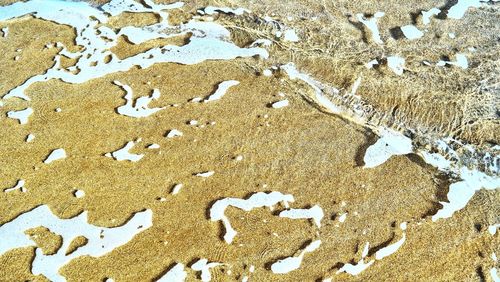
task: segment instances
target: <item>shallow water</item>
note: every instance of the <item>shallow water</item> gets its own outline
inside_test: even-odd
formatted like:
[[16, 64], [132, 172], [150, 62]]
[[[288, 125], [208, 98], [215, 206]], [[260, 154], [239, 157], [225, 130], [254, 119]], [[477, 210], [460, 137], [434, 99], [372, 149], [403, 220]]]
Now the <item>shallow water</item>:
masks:
[[[472, 68], [463, 68], [463, 60], [429, 68], [424, 72], [415, 70], [420, 55], [406, 55], [415, 46], [387, 36], [387, 21], [394, 21], [392, 9], [371, 17], [369, 9], [360, 14], [358, 23], [344, 18], [345, 36], [337, 39], [340, 46], [356, 34], [352, 26], [362, 29], [365, 39], [351, 44], [364, 44], [364, 48], [388, 50], [393, 56], [371, 54], [378, 62], [367, 69], [367, 61], [353, 68], [361, 57], [344, 58], [344, 81], [339, 84], [339, 70], [311, 65], [310, 45], [318, 45], [317, 59], [337, 63], [343, 49], [335, 56], [316, 36], [322, 33], [313, 27], [329, 19], [329, 7], [313, 16], [262, 14], [259, 4], [236, 10], [240, 5], [198, 7], [193, 3], [156, 4], [114, 0], [102, 6], [59, 0], [33, 0], [0, 8], [3, 35], [0, 44], [6, 51], [2, 80], [1, 120], [4, 134], [0, 138], [1, 195], [0, 234], [16, 233], [0, 253], [3, 276], [13, 281], [44, 276], [52, 280], [101, 280], [130, 281], [163, 279], [242, 280], [279, 281], [327, 279], [342, 280], [383, 280], [388, 277], [451, 280], [466, 280], [478, 275], [477, 264], [494, 276], [494, 262], [489, 255], [476, 258], [478, 252], [494, 254], [498, 236], [489, 231], [498, 220], [499, 161], [496, 134], [478, 137], [454, 133], [453, 120], [465, 121], [467, 115], [443, 118], [427, 114], [437, 108], [443, 115], [448, 104], [434, 104], [431, 99], [416, 107], [423, 113], [414, 115], [412, 100], [397, 100], [408, 88], [422, 89], [421, 80], [428, 77], [430, 98], [438, 98], [455, 85], [445, 85], [433, 91], [432, 86], [439, 76], [475, 79], [474, 60], [487, 56], [488, 48], [466, 54]], [[82, 212], [88, 213], [88, 228], [98, 230], [103, 226], [111, 233], [91, 238], [73, 254], [83, 257], [63, 253], [77, 234], [57, 222], [67, 222]], [[40, 223], [49, 231], [33, 232], [34, 227], [21, 224], [18, 218], [28, 218], [41, 209], [54, 214], [53, 221]], [[145, 210], [154, 218], [126, 234], [127, 242], [113, 235], [113, 230], [123, 230]], [[56, 254], [48, 254], [38, 239], [54, 234], [64, 236]], [[482, 13], [497, 15], [496, 6], [484, 3], [479, 9], [466, 9], [465, 21]], [[79, 252], [100, 239], [112, 241], [105, 253]], [[484, 132], [492, 129], [487, 110], [474, 118]], [[438, 20], [432, 17], [422, 39], [430, 37]], [[158, 23], [141, 23], [140, 17], [153, 13]], [[319, 3], [303, 1], [303, 15]], [[128, 52], [135, 45], [139, 50], [125, 58], [115, 54]], [[457, 247], [455, 242], [479, 242], [475, 246]], [[112, 22], [135, 22], [115, 29]], [[448, 264], [457, 257], [468, 266]], [[339, 4], [333, 14], [351, 7]], [[222, 210], [213, 211], [218, 203], [227, 203]], [[456, 39], [475, 35], [473, 30]], [[384, 2], [377, 11], [391, 7]], [[376, 79], [385, 84], [377, 90]], [[41, 26], [45, 31], [43, 35], [36, 34]], [[281, 12], [295, 13], [294, 7]], [[148, 261], [147, 267], [136, 261]]]

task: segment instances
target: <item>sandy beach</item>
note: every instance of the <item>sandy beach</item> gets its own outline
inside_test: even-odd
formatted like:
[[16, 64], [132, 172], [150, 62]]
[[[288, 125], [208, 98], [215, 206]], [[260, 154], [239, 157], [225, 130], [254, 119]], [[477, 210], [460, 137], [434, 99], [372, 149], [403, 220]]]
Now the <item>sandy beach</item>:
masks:
[[[135, 3], [145, 12], [120, 6], [105, 8], [109, 1], [77, 2], [79, 6], [67, 8], [62, 0], [52, 3], [84, 15], [82, 22], [96, 20], [96, 38], [107, 32], [109, 48], [92, 43], [78, 47], [74, 40], [91, 41], [91, 36], [74, 33], [79, 28], [59, 23], [64, 18], [46, 19], [39, 5], [37, 14], [10, 16], [13, 1], [0, 1], [0, 28], [9, 28], [0, 39], [2, 70], [0, 74], [0, 192], [0, 239], [11, 243], [0, 244], [0, 281], [179, 281], [208, 281], [241, 281], [495, 281], [499, 243], [497, 231], [500, 212], [498, 140], [499, 136], [498, 3], [486, 3], [468, 8], [462, 20], [437, 15], [425, 26], [419, 13], [435, 6], [449, 12], [453, 6], [424, 0], [414, 5], [401, 1], [336, 1], [330, 4], [319, 1], [296, 1], [292, 4], [278, 1], [189, 1], [178, 7], [161, 6], [162, 1]], [[90, 235], [69, 239], [45, 226], [76, 218], [84, 212], [88, 221], [74, 226], [95, 235], [96, 244]], [[357, 12], [372, 20], [377, 11], [386, 12], [378, 21], [383, 44], [376, 44], [373, 34], [356, 17]], [[413, 24], [425, 31], [425, 36], [415, 41], [400, 37], [396, 27]], [[42, 206], [47, 206], [55, 219], [33, 217], [23, 224], [20, 219]], [[223, 58], [229, 49], [203, 49], [208, 39], [232, 49], [236, 58]], [[104, 54], [94, 63], [79, 65], [91, 47]], [[441, 60], [455, 61], [456, 54], [467, 54], [467, 69], [455, 64], [436, 65]], [[215, 218], [215, 203], [238, 198], [223, 211], [224, 220]], [[406, 58], [401, 75], [389, 65], [391, 55]], [[151, 222], [145, 221], [123, 233], [112, 232], [151, 213]], [[271, 191], [292, 197], [294, 201], [270, 200]], [[242, 12], [207, 9], [212, 6], [249, 9]], [[196, 263], [205, 259], [213, 264], [197, 271]], [[229, 231], [225, 218], [236, 232], [231, 242], [227, 241]], [[121, 67], [137, 57], [126, 71], [110, 71]], [[24, 84], [23, 97], [10, 94]], [[181, 276], [168, 280], [181, 263]], [[26, 84], [31, 77], [45, 77], [43, 81]], [[254, 195], [262, 195], [263, 201], [251, 204]], [[147, 28], [138, 33], [131, 29], [125, 34], [126, 27]], [[310, 213], [321, 210], [318, 223]], [[12, 113], [31, 108], [31, 114]], [[280, 260], [286, 272], [277, 273]], [[283, 212], [299, 212], [295, 219]], [[378, 60], [370, 69], [365, 65], [372, 60]], [[59, 148], [64, 155], [51, 155]], [[152, 37], [140, 42], [149, 31]], [[165, 21], [171, 26], [154, 26]], [[44, 224], [32, 226], [37, 219]]]

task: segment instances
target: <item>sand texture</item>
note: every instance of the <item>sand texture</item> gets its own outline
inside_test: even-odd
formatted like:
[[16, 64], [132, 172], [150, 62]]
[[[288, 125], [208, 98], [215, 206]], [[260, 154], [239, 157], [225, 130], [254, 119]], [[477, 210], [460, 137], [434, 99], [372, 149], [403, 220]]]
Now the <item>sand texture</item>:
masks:
[[[491, 1], [468, 9], [463, 19], [450, 19], [441, 13], [424, 26], [420, 12], [431, 8], [450, 9], [456, 1], [312, 1], [246, 1], [186, 1], [183, 7], [168, 10], [168, 22], [175, 27], [193, 20], [217, 23], [231, 32], [226, 41], [247, 50], [256, 39], [268, 39], [271, 46], [259, 46], [270, 54], [268, 59], [258, 55], [202, 61], [194, 64], [159, 62], [143, 68], [137, 66], [77, 83], [53, 79], [32, 84], [23, 92], [30, 100], [15, 97], [0, 99], [0, 234], [8, 223], [44, 204], [58, 219], [71, 219], [86, 211], [89, 226], [117, 229], [142, 212], [152, 212], [151, 226], [142, 223], [134, 237], [100, 256], [81, 255], [57, 269], [62, 281], [157, 281], [178, 263], [185, 265], [186, 281], [202, 281], [202, 272], [193, 270], [193, 264], [203, 258], [220, 264], [210, 269], [211, 281], [339, 281], [495, 281], [492, 273], [499, 266], [493, 254], [500, 255], [498, 228], [500, 217], [500, 195], [498, 191], [500, 71], [498, 36], [500, 29], [500, 5]], [[84, 50], [74, 42], [78, 36], [71, 26], [28, 15], [0, 21], [0, 28], [8, 27], [8, 34], [0, 38], [1, 57], [0, 98], [30, 78], [52, 68], [61, 48], [55, 45], [60, 41], [70, 53]], [[0, 281], [51, 281], [42, 274], [34, 274], [32, 264], [39, 252], [48, 257], [59, 252], [71, 255], [93, 240], [84, 236], [74, 238], [67, 250], [61, 250], [66, 238], [42, 224], [23, 231], [32, 244], [0, 253]], [[257, 192], [292, 194], [295, 201], [246, 211], [230, 206], [224, 211], [237, 233], [230, 245], [223, 239], [227, 230], [221, 221], [211, 220], [210, 208], [219, 200], [227, 198], [248, 199]], [[183, 47], [194, 41], [192, 32], [167, 38], [155, 38], [135, 45], [127, 36], [119, 36], [110, 51], [121, 60], [167, 45]], [[467, 188], [473, 189], [471, 199], [448, 218], [432, 219], [451, 195], [450, 185], [465, 179], [464, 168], [476, 171], [489, 180]], [[380, 164], [368, 169], [365, 156], [387, 128], [413, 144], [409, 152], [394, 154]], [[100, 24], [117, 32], [126, 26], [144, 27], [161, 21], [156, 12], [123, 12]], [[142, 119], [120, 114], [119, 108], [126, 104], [126, 89], [120, 85], [130, 86], [134, 99], [160, 93], [147, 107], [162, 109]], [[314, 240], [321, 240], [321, 247], [305, 254], [299, 268], [284, 274], [272, 273], [273, 262], [296, 256]], [[319, 227], [310, 219], [292, 219], [278, 216], [284, 209], [309, 209], [317, 204], [324, 214]], [[369, 18], [379, 10], [386, 14], [377, 22], [383, 44], [376, 44], [371, 33], [355, 18], [358, 12]], [[423, 158], [424, 152], [439, 153], [452, 162], [448, 169], [438, 169]], [[246, 8], [251, 12], [201, 15], [198, 11], [208, 6]], [[320, 85], [322, 96], [340, 110], [336, 113], [318, 95], [318, 90], [305, 80], [293, 77], [288, 64]], [[426, 30], [423, 38], [409, 41], [398, 27], [409, 24]], [[119, 160], [112, 154], [132, 141], [131, 154], [142, 155], [139, 161]], [[386, 64], [389, 56], [405, 57], [404, 74], [396, 75]], [[455, 65], [435, 66], [439, 60], [455, 60], [455, 54], [466, 54], [469, 66], [465, 69]], [[223, 81], [238, 81], [220, 99], [207, 101]], [[363, 261], [372, 265], [358, 274], [339, 273], [343, 267]], [[9, 116], [9, 112], [31, 108], [33, 112], [25, 124]], [[64, 148], [65, 157], [49, 163], [43, 163], [54, 149]], [[401, 241], [402, 245], [385, 258], [378, 258], [379, 251]], [[293, 29], [299, 38], [295, 43], [275, 33]], [[74, 66], [79, 59], [60, 56], [60, 68]], [[454, 139], [446, 153], [434, 141]], [[110, 1], [89, 1], [95, 9]], [[380, 63], [369, 69], [365, 64], [375, 58]], [[14, 186], [23, 179], [23, 189], [5, 190]], [[10, 4], [17, 2], [3, 0], [0, 10]], [[174, 130], [183, 133], [173, 137], [168, 134]], [[370, 243], [367, 253], [362, 253], [366, 243]], [[173, 194], [176, 184], [183, 185]], [[35, 137], [27, 143], [28, 134]], [[174, 3], [157, 0], [153, 3]]]

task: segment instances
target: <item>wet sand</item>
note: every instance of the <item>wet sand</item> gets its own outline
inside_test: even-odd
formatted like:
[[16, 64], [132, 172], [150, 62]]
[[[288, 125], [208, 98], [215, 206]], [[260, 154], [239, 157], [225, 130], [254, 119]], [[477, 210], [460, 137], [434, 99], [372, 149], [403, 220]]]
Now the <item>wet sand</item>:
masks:
[[[449, 180], [415, 154], [397, 156], [375, 168], [363, 169], [363, 152], [378, 139], [371, 131], [339, 116], [323, 112], [304, 99], [312, 89], [277, 71], [270, 77], [261, 76], [262, 62], [255, 58], [228, 61], [212, 61], [190, 66], [163, 63], [147, 68], [112, 74], [79, 85], [53, 80], [31, 86], [26, 93], [32, 100], [29, 104], [35, 111], [26, 125], [20, 126], [16, 120], [6, 118], [7, 108], [23, 109], [28, 103], [17, 99], [10, 100], [0, 109], [2, 132], [0, 139], [0, 187], [12, 187], [15, 179], [25, 179], [27, 192], [0, 193], [0, 223], [8, 222], [21, 213], [46, 203], [59, 218], [69, 218], [87, 210], [90, 224], [109, 227], [120, 226], [136, 212], [146, 209], [153, 210], [153, 226], [136, 236], [128, 243], [99, 258], [79, 257], [63, 267], [59, 272], [70, 281], [104, 281], [107, 277], [119, 281], [148, 281], [158, 279], [178, 261], [189, 266], [200, 257], [225, 264], [211, 270], [213, 281], [240, 281], [245, 275], [252, 281], [314, 281], [330, 277], [337, 281], [475, 281], [489, 276], [488, 270], [495, 265], [489, 255], [498, 251], [498, 235], [491, 237], [486, 228], [498, 220], [500, 196], [496, 190], [478, 192], [468, 206], [449, 219], [433, 222], [429, 219], [446, 199]], [[0, 89], [3, 93], [50, 66], [54, 51], [42, 49], [48, 41], [61, 41], [70, 46], [74, 36], [71, 29], [41, 20], [25, 18], [9, 22], [10, 41], [0, 43], [6, 55], [1, 60], [5, 67], [0, 76]], [[226, 213], [238, 234], [231, 245], [222, 240], [223, 230], [222, 223], [210, 221], [208, 211], [214, 201], [226, 197], [246, 198], [259, 191], [278, 191], [294, 195], [293, 208], [307, 208], [319, 204], [325, 213], [320, 229], [309, 220], [292, 220], [276, 216], [284, 207], [255, 209], [248, 213], [231, 207]], [[149, 106], [168, 107], [147, 118], [135, 119], [116, 114], [116, 108], [124, 104], [124, 91], [114, 84], [115, 79], [130, 86], [136, 97], [150, 94], [153, 88], [160, 89], [161, 97]], [[1, 276], [7, 281], [33, 280], [44, 281], [42, 276], [33, 276], [29, 270], [35, 247], [11, 250], [0, 257]], [[394, 254], [379, 261], [357, 276], [335, 273], [343, 264], [359, 261], [364, 243], [370, 242], [369, 258], [373, 258], [376, 250], [396, 242], [403, 236], [399, 224], [408, 221], [405, 244]], [[310, 241], [322, 239], [321, 248], [306, 255], [300, 269], [284, 275], [272, 274], [270, 264], [282, 258], [294, 255]], [[117, 161], [103, 156], [138, 138], [142, 139], [130, 152], [145, 155], [139, 162]], [[221, 100], [207, 103], [188, 102], [195, 97], [208, 97], [219, 83], [227, 80], [238, 80], [240, 84], [230, 89]], [[68, 158], [49, 164], [42, 164], [47, 155], [55, 148], [65, 148]], [[38, 246], [49, 251], [57, 244], [57, 238], [38, 230], [47, 243]], [[272, 108], [271, 103], [288, 98], [290, 105], [279, 109]], [[182, 130], [183, 136], [169, 139], [164, 136], [171, 129]], [[171, 195], [172, 187], [179, 182], [185, 185], [177, 195]], [[214, 170], [213, 176], [204, 179], [193, 174]], [[369, 95], [380, 95], [367, 89], [360, 94], [376, 104]], [[305, 58], [298, 57], [305, 69], [315, 74]], [[188, 270], [187, 282], [198, 279], [196, 272]], [[131, 52], [130, 46], [124, 43], [116, 52]], [[11, 60], [19, 48], [23, 48], [19, 62]], [[77, 189], [85, 191], [85, 197], [76, 198], [73, 193]], [[34, 142], [26, 143], [25, 138], [30, 132], [36, 136]], [[160, 144], [160, 149], [146, 149], [152, 143]], [[342, 213], [348, 213], [345, 222], [338, 222]], [[188, 125], [191, 120], [199, 121], [197, 126]], [[38, 28], [46, 30], [42, 33], [32, 32]], [[255, 266], [255, 272], [248, 271], [251, 265]]]

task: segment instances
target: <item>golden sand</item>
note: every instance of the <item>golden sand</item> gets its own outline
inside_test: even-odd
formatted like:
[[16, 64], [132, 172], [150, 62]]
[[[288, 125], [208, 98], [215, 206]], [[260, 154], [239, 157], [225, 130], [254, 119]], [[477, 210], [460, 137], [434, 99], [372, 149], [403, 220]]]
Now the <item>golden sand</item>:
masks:
[[[346, 44], [361, 35], [353, 25], [336, 26], [335, 21], [348, 10], [361, 9], [353, 3], [315, 4], [311, 1], [295, 1], [297, 6], [286, 13], [332, 13], [331, 24], [323, 32], [332, 34], [329, 39], [315, 39], [324, 25], [323, 20], [310, 26], [298, 22], [303, 40], [291, 49], [274, 47], [276, 56], [266, 63], [253, 58], [228, 61], [214, 61], [188, 66], [166, 63], [109, 75], [80, 84], [70, 84], [54, 80], [34, 84], [26, 93], [32, 100], [29, 104], [35, 111], [28, 124], [21, 127], [16, 120], [5, 118], [7, 109], [0, 108], [2, 119], [0, 142], [0, 187], [12, 187], [15, 179], [25, 179], [27, 192], [0, 193], [0, 224], [11, 220], [21, 213], [46, 203], [59, 218], [70, 218], [87, 209], [90, 224], [111, 227], [122, 225], [136, 212], [146, 209], [153, 210], [153, 226], [136, 236], [128, 243], [99, 258], [83, 256], [64, 266], [59, 272], [70, 281], [104, 281], [107, 277], [119, 281], [150, 281], [160, 277], [178, 261], [188, 265], [201, 258], [225, 264], [211, 270], [213, 281], [239, 281], [247, 274], [251, 281], [317, 281], [330, 276], [336, 281], [475, 281], [490, 279], [488, 271], [495, 264], [489, 257], [492, 252], [500, 253], [498, 236], [491, 236], [486, 229], [498, 220], [500, 195], [497, 191], [479, 191], [467, 207], [450, 218], [433, 223], [429, 218], [446, 198], [449, 183], [446, 177], [415, 155], [398, 156], [373, 169], [363, 169], [362, 158], [367, 147], [377, 140], [372, 132], [341, 117], [320, 111], [302, 98], [312, 90], [279, 74], [269, 77], [259, 75], [263, 65], [291, 57], [305, 70], [334, 85], [351, 85], [361, 72], [363, 79], [360, 95], [382, 112], [394, 112], [393, 118], [405, 117], [409, 124], [423, 124], [439, 133], [460, 130], [458, 136], [480, 143], [498, 140], [498, 121], [479, 115], [471, 125], [467, 125], [468, 109], [476, 105], [471, 99], [469, 80], [452, 69], [433, 77], [418, 66], [409, 66], [410, 74], [402, 80], [383, 70], [372, 76], [365, 74], [361, 63], [382, 51], [355, 46], [348, 53]], [[0, 93], [5, 93], [28, 78], [50, 67], [56, 51], [43, 49], [46, 43], [60, 41], [70, 47], [75, 36], [70, 28], [29, 17], [8, 21], [10, 41], [0, 41], [2, 69], [0, 76]], [[220, 222], [211, 222], [207, 213], [213, 201], [226, 197], [245, 198], [258, 191], [278, 191], [295, 195], [294, 208], [304, 208], [319, 204], [326, 214], [319, 231], [310, 221], [281, 218], [268, 209], [255, 209], [250, 212], [229, 208], [226, 213], [238, 234], [231, 246], [222, 241], [223, 228]], [[115, 79], [133, 88], [135, 97], [149, 95], [153, 87], [160, 90], [161, 98], [150, 105], [157, 107], [177, 104], [146, 118], [135, 119], [116, 114], [116, 108], [125, 103], [123, 89], [113, 84]], [[45, 281], [42, 276], [32, 276], [30, 269], [35, 247], [10, 250], [0, 257], [0, 281]], [[357, 276], [335, 273], [343, 264], [359, 261], [364, 242], [370, 242], [370, 258], [378, 249], [398, 241], [403, 234], [398, 225], [409, 221], [405, 244], [394, 254], [377, 262]], [[293, 255], [308, 242], [318, 238], [322, 240], [321, 248], [305, 257], [300, 269], [284, 275], [273, 274], [269, 269], [276, 260]], [[131, 152], [145, 155], [140, 162], [119, 162], [103, 156], [138, 138], [143, 138]], [[183, 37], [134, 46], [124, 40], [113, 51], [122, 58], [162, 44], [183, 44]], [[190, 98], [209, 96], [220, 81], [237, 80], [241, 83], [230, 89], [223, 99], [212, 103], [191, 103]], [[58, 237], [43, 229], [28, 232], [46, 253], [54, 252], [60, 244]], [[150, 15], [123, 15], [112, 23], [117, 26], [150, 23]], [[237, 43], [252, 35], [251, 22], [244, 18], [239, 24], [246, 29], [231, 29]], [[67, 159], [46, 165], [42, 161], [55, 148], [65, 148]], [[282, 92], [291, 105], [281, 109], [272, 109], [269, 104], [283, 99]], [[9, 109], [24, 109], [29, 103], [16, 99], [9, 102]], [[167, 139], [164, 135], [173, 128], [185, 133], [181, 138]], [[419, 56], [429, 58], [440, 53], [426, 48]], [[210, 178], [195, 177], [196, 172], [216, 171]], [[176, 183], [185, 185], [177, 195], [169, 194]], [[401, 1], [382, 4], [381, 9], [403, 5]], [[188, 281], [198, 281], [196, 272], [188, 271]], [[37, 137], [31, 144], [24, 141], [30, 132]], [[73, 193], [77, 189], [85, 191], [85, 197], [76, 198]], [[349, 213], [343, 224], [337, 219], [341, 213]], [[12, 61], [18, 48], [22, 48], [19, 61]], [[248, 8], [258, 12], [265, 8], [256, 4]], [[232, 6], [245, 6], [243, 1], [231, 1]], [[160, 149], [146, 149], [152, 143], [160, 144]], [[377, 6], [373, 3], [363, 8], [365, 12]], [[188, 125], [189, 120], [198, 120], [198, 126]], [[389, 22], [397, 19], [397, 14], [389, 14]], [[253, 274], [248, 271], [252, 264], [256, 269]], [[241, 154], [243, 161], [234, 160]], [[459, 115], [456, 121], [449, 116]], [[406, 87], [410, 80], [413, 88]], [[325, 49], [325, 45], [338, 44]]]

